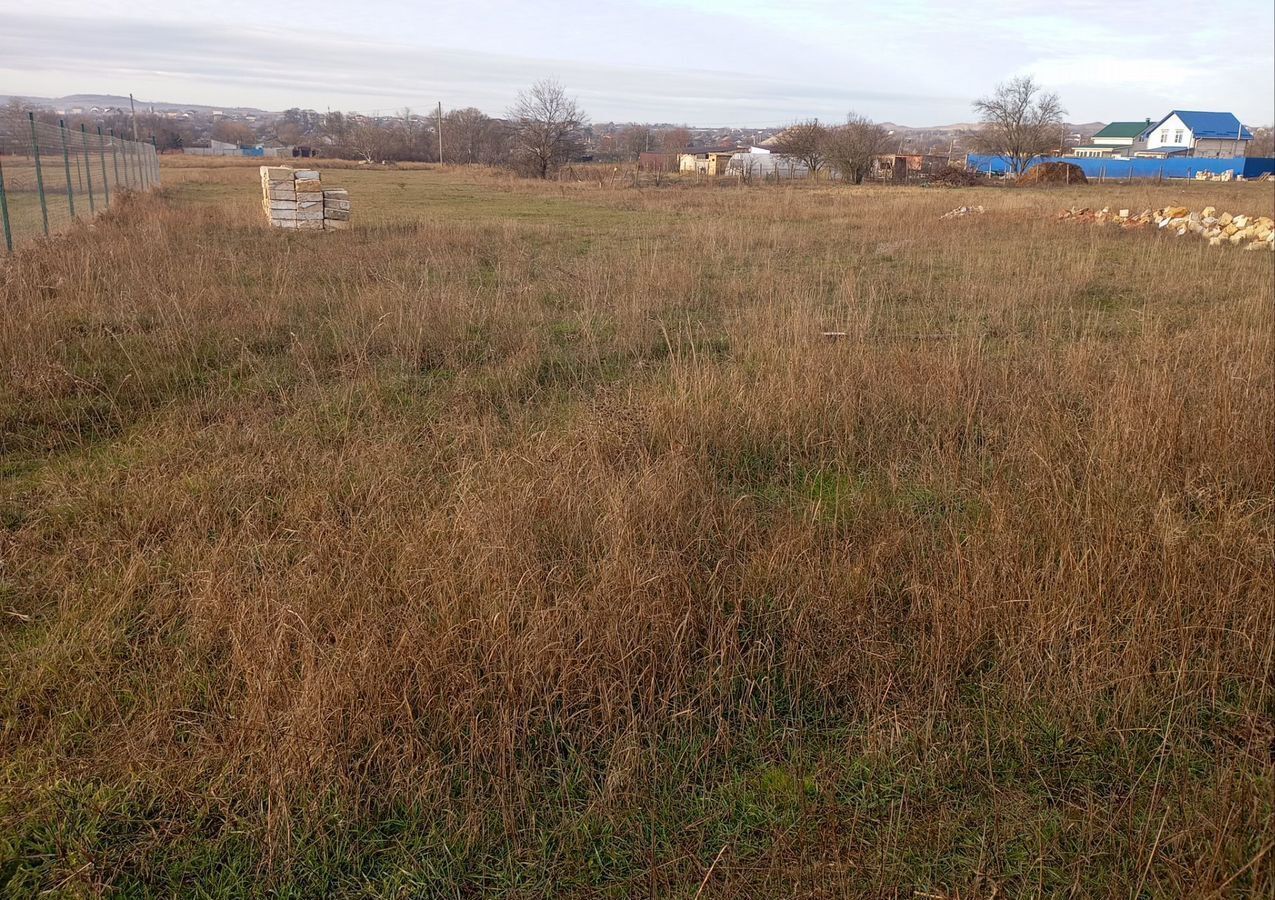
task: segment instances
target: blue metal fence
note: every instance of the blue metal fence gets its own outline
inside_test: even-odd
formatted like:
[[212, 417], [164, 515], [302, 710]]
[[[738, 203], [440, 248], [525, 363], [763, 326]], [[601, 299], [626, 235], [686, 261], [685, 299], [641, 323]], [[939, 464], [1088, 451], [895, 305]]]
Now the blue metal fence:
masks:
[[[1046, 157], [1033, 160], [1029, 167], [1044, 162], [1064, 162], [1076, 165], [1083, 171], [1088, 179], [1193, 179], [1198, 171], [1220, 174], [1229, 170], [1250, 180], [1263, 174], [1275, 172], [1275, 158], [1233, 158], [1213, 159], [1192, 157], [1160, 159], [1114, 159], [1067, 157]], [[1002, 157], [970, 154], [967, 163], [968, 168], [987, 174], [1002, 175], [1012, 170], [1007, 159]]]

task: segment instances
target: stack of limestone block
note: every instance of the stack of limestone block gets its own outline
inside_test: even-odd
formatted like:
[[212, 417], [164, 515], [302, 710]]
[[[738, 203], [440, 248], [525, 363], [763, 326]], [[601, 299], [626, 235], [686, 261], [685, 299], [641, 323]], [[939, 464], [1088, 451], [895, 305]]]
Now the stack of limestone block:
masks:
[[298, 170], [287, 167], [262, 166], [260, 170], [263, 192], [264, 207], [272, 226], [305, 230], [337, 230], [349, 227], [350, 205], [347, 191], [340, 189], [324, 189], [319, 172], [314, 170]]

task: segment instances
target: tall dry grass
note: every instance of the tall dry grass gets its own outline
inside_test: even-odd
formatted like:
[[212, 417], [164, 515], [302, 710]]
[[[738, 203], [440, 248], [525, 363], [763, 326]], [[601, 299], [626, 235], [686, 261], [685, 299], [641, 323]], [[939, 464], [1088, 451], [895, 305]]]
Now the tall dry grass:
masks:
[[369, 173], [363, 226], [343, 235], [286, 235], [260, 228], [244, 199], [194, 206], [180, 184], [0, 269], [1, 564], [4, 847], [19, 863], [13, 884], [37, 889], [225, 892], [271, 885], [308, 894], [406, 894], [897, 895], [1261, 893], [1271, 886], [1273, 421], [1271, 259], [1148, 234], [1068, 227], [1048, 217], [1059, 204], [1162, 206], [1176, 189], [1113, 185], [1067, 192], [979, 192], [986, 216], [937, 222], [967, 194], [887, 189], [630, 190], [446, 178], [392, 190]]

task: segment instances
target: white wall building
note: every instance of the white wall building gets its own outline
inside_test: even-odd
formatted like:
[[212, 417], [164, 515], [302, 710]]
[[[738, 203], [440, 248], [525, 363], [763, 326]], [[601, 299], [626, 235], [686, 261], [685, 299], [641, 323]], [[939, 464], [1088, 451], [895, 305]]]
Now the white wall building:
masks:
[[1221, 112], [1181, 111], [1175, 110], [1145, 131], [1147, 153], [1155, 155], [1184, 155], [1215, 158], [1243, 157], [1252, 135], [1233, 114]]

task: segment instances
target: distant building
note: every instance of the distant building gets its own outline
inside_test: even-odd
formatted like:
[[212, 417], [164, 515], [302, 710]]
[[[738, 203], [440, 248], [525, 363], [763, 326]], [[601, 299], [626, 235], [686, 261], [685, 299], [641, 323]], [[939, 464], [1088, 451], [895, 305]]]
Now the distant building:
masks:
[[1137, 154], [1144, 156], [1167, 156], [1182, 155], [1210, 158], [1229, 158], [1246, 156], [1247, 145], [1253, 136], [1232, 113], [1226, 112], [1182, 111], [1175, 109], [1157, 123], [1144, 129], [1146, 149]]
[[804, 162], [783, 154], [777, 153], [764, 146], [752, 146], [747, 149], [733, 153], [722, 172], [744, 178], [792, 178], [809, 176], [809, 168]]
[[678, 156], [678, 171], [684, 173], [694, 173], [714, 176], [724, 174], [732, 157], [736, 152], [736, 148], [729, 146], [717, 146], [711, 147], [691, 148]]
[[933, 174], [946, 167], [950, 160], [948, 154], [881, 154], [873, 157], [869, 177], [875, 180], [905, 182], [910, 178], [921, 177]]
[[1149, 118], [1139, 122], [1112, 122], [1096, 133], [1093, 137], [1089, 145], [1075, 147], [1068, 155], [1080, 157], [1125, 157], [1146, 148], [1145, 132], [1152, 126]]
[[678, 154], [673, 153], [650, 151], [639, 152], [638, 161], [638, 167], [640, 171], [663, 172], [672, 172], [678, 170]]

